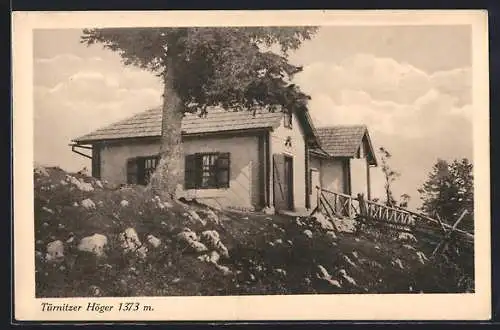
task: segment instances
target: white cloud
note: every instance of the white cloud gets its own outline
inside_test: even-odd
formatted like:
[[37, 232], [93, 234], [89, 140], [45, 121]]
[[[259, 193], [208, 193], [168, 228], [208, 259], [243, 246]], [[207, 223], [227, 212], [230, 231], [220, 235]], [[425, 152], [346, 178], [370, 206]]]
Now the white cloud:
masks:
[[389, 58], [380, 58], [367, 54], [356, 54], [338, 63], [324, 62], [318, 62], [305, 66], [303, 71], [296, 76], [294, 80], [308, 93], [317, 92], [326, 93], [339, 102], [342, 96], [339, 91], [346, 90], [362, 90], [377, 100], [387, 100], [404, 104], [411, 104], [431, 89], [436, 89], [443, 93], [449, 94], [456, 97], [458, 104], [470, 103], [471, 85], [471, 68], [462, 68], [429, 74], [407, 63], [401, 63]]
[[72, 63], [70, 64], [78, 63], [82, 61], [82, 58], [73, 54], [60, 54], [50, 58], [35, 58], [35, 63], [46, 64], [52, 64], [56, 63], [60, 65], [60, 64], [65, 63]]

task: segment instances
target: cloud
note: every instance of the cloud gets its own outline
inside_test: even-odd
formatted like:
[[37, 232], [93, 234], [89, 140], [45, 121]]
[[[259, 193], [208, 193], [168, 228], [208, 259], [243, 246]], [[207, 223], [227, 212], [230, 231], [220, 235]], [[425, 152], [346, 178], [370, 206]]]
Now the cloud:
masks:
[[336, 101], [340, 101], [341, 96], [340, 91], [345, 90], [362, 90], [377, 100], [386, 100], [404, 104], [411, 104], [431, 89], [436, 89], [443, 93], [449, 94], [455, 97], [458, 105], [470, 103], [471, 87], [471, 68], [461, 68], [429, 74], [407, 63], [401, 63], [389, 58], [381, 58], [368, 54], [356, 54], [337, 63], [325, 62], [316, 62], [304, 67], [304, 71], [298, 74], [295, 80], [305, 91], [311, 93], [320, 91], [329, 95]]
[[73, 153], [68, 145], [71, 139], [154, 106], [161, 104], [162, 89], [159, 79], [150, 73], [133, 68], [127, 68], [108, 61], [102, 61], [96, 58], [83, 59], [79, 61], [75, 61], [75, 65], [63, 67], [68, 61], [68, 57], [60, 56], [49, 60], [39, 62], [35, 67], [35, 74], [41, 75], [43, 79], [35, 80], [34, 92], [35, 138], [35, 159], [41, 163], [60, 166], [69, 170], [77, 170], [84, 166], [89, 166], [88, 160]]

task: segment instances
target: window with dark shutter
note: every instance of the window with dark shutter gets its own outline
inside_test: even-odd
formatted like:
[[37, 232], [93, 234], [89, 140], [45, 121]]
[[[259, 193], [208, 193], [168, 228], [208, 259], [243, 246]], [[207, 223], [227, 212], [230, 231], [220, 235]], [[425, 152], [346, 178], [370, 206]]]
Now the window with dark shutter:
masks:
[[185, 156], [185, 189], [192, 189], [196, 188], [197, 176], [197, 158], [195, 154], [191, 154], [193, 155], [189, 155]]
[[230, 154], [228, 153], [222, 153], [218, 155], [217, 162], [217, 167], [216, 172], [217, 186], [220, 188], [227, 188], [229, 187], [230, 177]]
[[187, 155], [185, 158], [185, 189], [200, 189], [223, 188], [228, 188], [230, 181], [230, 153], [196, 153], [198, 154]]
[[131, 158], [127, 160], [127, 183], [130, 184], [137, 184], [138, 180], [138, 165], [137, 158]]

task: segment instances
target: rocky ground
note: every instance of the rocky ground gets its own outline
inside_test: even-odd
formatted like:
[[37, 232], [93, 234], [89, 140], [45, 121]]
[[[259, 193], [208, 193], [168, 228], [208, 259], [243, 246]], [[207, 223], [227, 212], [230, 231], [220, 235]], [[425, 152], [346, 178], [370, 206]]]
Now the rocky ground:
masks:
[[444, 255], [429, 261], [433, 245], [412, 235], [381, 234], [379, 230], [366, 229], [357, 234], [352, 233], [352, 226], [335, 218], [340, 231], [334, 231], [328, 220], [321, 217], [298, 218], [285, 216], [215, 210], [193, 202], [166, 202], [139, 186], [116, 187], [82, 174], [70, 174], [58, 168], [48, 168], [37, 166], [34, 172], [35, 206], [36, 297], [215, 295], [294, 294], [317, 293], [390, 293], [473, 292], [473, 256], [454, 258]]

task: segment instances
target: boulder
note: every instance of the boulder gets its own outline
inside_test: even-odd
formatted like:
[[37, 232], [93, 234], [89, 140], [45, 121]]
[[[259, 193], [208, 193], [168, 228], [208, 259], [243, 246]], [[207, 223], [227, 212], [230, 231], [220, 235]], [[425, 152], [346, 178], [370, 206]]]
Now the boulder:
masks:
[[99, 257], [104, 256], [105, 248], [108, 243], [107, 237], [101, 234], [93, 234], [95, 235], [85, 237], [81, 240], [77, 248], [80, 251], [89, 252], [94, 254]]
[[161, 240], [158, 238], [150, 234], [150, 235], [147, 236], [147, 242], [152, 246], [155, 248], [158, 248], [161, 244]]
[[47, 244], [47, 249], [46, 260], [49, 261], [59, 261], [63, 259], [64, 257], [64, 245], [62, 241], [58, 240], [57, 240]]
[[124, 232], [120, 233], [119, 238], [120, 243], [121, 247], [124, 251], [125, 252], [133, 252], [139, 249], [142, 245], [142, 244], [139, 239], [138, 235], [134, 228], [128, 227]]
[[81, 201], [81, 205], [86, 209], [95, 209], [96, 207], [95, 203], [90, 199], [88, 198]]

